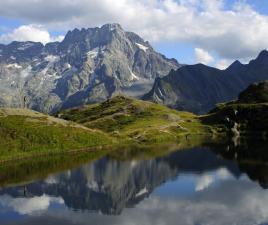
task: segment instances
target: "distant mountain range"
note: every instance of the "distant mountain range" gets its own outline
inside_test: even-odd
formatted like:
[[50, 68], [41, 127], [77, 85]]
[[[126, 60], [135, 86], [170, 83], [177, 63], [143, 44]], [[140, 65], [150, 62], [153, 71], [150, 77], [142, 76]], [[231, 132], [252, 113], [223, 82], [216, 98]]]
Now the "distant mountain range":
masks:
[[188, 65], [178, 69], [179, 70], [172, 70], [167, 76], [160, 78], [156, 78], [156, 80], [151, 91], [142, 98], [145, 100], [150, 100], [176, 109], [189, 111], [200, 114], [205, 113], [214, 108], [217, 103], [226, 102], [237, 99], [239, 93], [252, 83], [268, 80], [268, 51], [263, 50], [255, 60], [250, 61], [250, 63], [245, 65], [240, 63], [239, 61], [236, 61], [225, 70], [221, 70], [201, 64], [193, 65]]
[[225, 70], [221, 70], [200, 64], [194, 65], [181, 65], [174, 59], [169, 59], [154, 50], [150, 44], [134, 33], [124, 31], [119, 24], [106, 24], [101, 27], [69, 31], [62, 42], [49, 43], [45, 45], [33, 42], [13, 42], [7, 45], [0, 44], [0, 107], [21, 107], [26, 104], [30, 108], [38, 111], [51, 113], [59, 110], [91, 103], [102, 102], [116, 95], [121, 94], [155, 102], [174, 108], [199, 113], [204, 113], [215, 107], [217, 103], [230, 101], [236, 99], [239, 93], [252, 83], [268, 80], [268, 52], [264, 51], [254, 60], [244, 66], [238, 60]]
[[168, 74], [171, 69], [178, 69], [181, 65], [174, 59], [168, 59], [164, 56], [154, 51], [150, 44], [134, 33], [124, 31], [119, 24], [106, 24], [99, 28], [93, 28], [69, 31], [62, 42], [49, 43], [45, 45], [33, 42], [13, 42], [7, 45], [0, 45], [0, 106], [21, 107], [26, 99], [28, 107], [38, 111], [47, 112], [52, 112], [62, 108], [67, 108], [87, 103], [91, 103], [103, 101], [119, 93], [136, 97], [140, 97], [150, 90], [156, 77], [161, 77]]

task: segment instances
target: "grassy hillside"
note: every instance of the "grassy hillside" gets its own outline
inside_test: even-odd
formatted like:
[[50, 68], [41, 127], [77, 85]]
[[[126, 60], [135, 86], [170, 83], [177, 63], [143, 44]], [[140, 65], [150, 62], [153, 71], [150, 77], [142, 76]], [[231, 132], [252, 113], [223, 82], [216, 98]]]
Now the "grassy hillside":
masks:
[[178, 140], [178, 138], [185, 139], [186, 136], [192, 135], [211, 135], [217, 131], [217, 127], [202, 124], [198, 116], [187, 112], [179, 112], [160, 105], [149, 102], [128, 98], [122, 96], [118, 96], [100, 104], [90, 105], [86, 105], [81, 107], [68, 110], [62, 112], [57, 115], [58, 117], [78, 123], [92, 129], [95, 128], [106, 132], [122, 141], [134, 141], [140, 143], [157, 143], [165, 141], [171, 141]]
[[121, 146], [123, 148], [133, 146], [132, 152], [134, 152], [142, 146], [149, 146], [163, 144], [174, 143], [184, 146], [193, 146], [208, 142], [214, 139], [230, 136], [250, 135], [268, 138], [268, 82], [263, 83], [251, 85], [248, 89], [241, 93], [238, 100], [236, 101], [219, 105], [207, 115], [198, 116], [188, 112], [177, 111], [158, 104], [129, 98], [122, 96], [118, 96], [99, 104], [87, 105], [60, 112], [53, 117], [30, 110], [24, 109], [16, 109], [0, 108], [0, 162], [8, 160], [12, 158], [23, 158], [35, 155], [39, 157], [43, 155], [53, 153], [53, 154], [67, 151], [72, 152], [95, 147], [100, 148], [107, 146], [114, 148]]
[[0, 109], [0, 160], [7, 160], [13, 157], [25, 157], [37, 154], [49, 153], [50, 152], [54, 153], [60, 151], [78, 149], [98, 146], [110, 144], [112, 143], [112, 139], [102, 132], [87, 128], [77, 124], [52, 117], [30, 110], [24, 109], [6, 109]]
[[46, 115], [27, 109], [16, 109], [0, 108], [0, 161], [6, 161], [13, 158], [21, 158], [51, 154], [97, 147], [107, 146], [115, 148], [119, 146], [133, 145], [135, 149], [145, 145], [163, 144], [171, 142], [179, 142], [182, 146], [194, 145], [202, 142], [205, 137], [212, 136], [219, 131], [218, 127], [203, 124], [199, 117], [191, 113], [185, 112], [179, 112], [157, 104], [128, 98], [122, 96], [118, 96], [100, 104], [88, 105], [68, 110], [57, 114], [58, 118]]
[[255, 83], [249, 86], [247, 89], [240, 93], [238, 100], [239, 103], [247, 103], [245, 104], [252, 103], [250, 104], [259, 103], [263, 103], [267, 102], [268, 104], [268, 81], [264, 81], [266, 82], [256, 83]]
[[226, 127], [232, 135], [245, 135], [249, 135], [254, 136], [258, 138], [268, 138], [268, 81], [257, 84], [253, 84], [251, 85], [239, 95], [238, 99], [239, 100], [219, 105], [207, 115], [203, 117], [203, 121], [208, 124], [220, 124]]
[[257, 103], [259, 104], [249, 103], [250, 104], [234, 102], [232, 103], [219, 105], [212, 111], [207, 115], [203, 117], [203, 121], [208, 124], [216, 125], [216, 124], [224, 126], [227, 131], [229, 131], [230, 135], [238, 134], [239, 131], [239, 136], [244, 135], [252, 135], [258, 138], [266, 138], [268, 134], [268, 103]]

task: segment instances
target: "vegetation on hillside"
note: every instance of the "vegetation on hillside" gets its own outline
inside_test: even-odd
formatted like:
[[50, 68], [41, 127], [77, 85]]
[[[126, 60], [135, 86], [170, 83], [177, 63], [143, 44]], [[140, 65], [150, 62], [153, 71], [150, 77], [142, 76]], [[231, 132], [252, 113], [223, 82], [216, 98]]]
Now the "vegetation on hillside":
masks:
[[226, 129], [230, 131], [232, 135], [245, 135], [249, 135], [261, 138], [268, 138], [268, 81], [257, 84], [250, 85], [247, 89], [240, 94], [238, 100], [228, 103], [220, 104], [213, 110], [207, 115], [203, 117], [203, 121], [208, 124], [219, 124], [223, 125]]
[[73, 150], [93, 147], [105, 145], [114, 143], [112, 139], [102, 132], [87, 128], [77, 124], [52, 117], [26, 109], [0, 109], [0, 161], [7, 160], [13, 157], [17, 158], [30, 156], [34, 154], [39, 154], [39, 155], [64, 151], [69, 150]]
[[268, 82], [263, 83], [251, 85], [248, 89], [241, 93], [238, 100], [228, 103], [220, 104], [207, 115], [198, 116], [188, 112], [177, 111], [158, 104], [129, 98], [122, 96], [118, 96], [99, 104], [87, 105], [60, 112], [53, 117], [29, 110], [25, 109], [0, 109], [0, 161], [6, 161], [13, 157], [18, 158], [22, 158], [35, 155], [41, 156], [45, 154], [56, 153], [67, 151], [73, 151], [90, 148], [108, 146], [114, 148], [133, 145], [132, 151], [143, 146], [150, 146], [158, 144], [176, 143], [182, 145], [197, 145], [205, 141], [229, 136], [256, 135], [266, 138], [268, 129]]
[[122, 141], [133, 141], [139, 143], [157, 143], [169, 141], [175, 141], [179, 139], [184, 139], [191, 135], [197, 135], [206, 136], [215, 134], [215, 132], [220, 132], [219, 128], [209, 125], [203, 124], [199, 117], [191, 113], [173, 110], [161, 105], [149, 102], [133, 99], [122, 96], [118, 96], [99, 104], [88, 105], [64, 111], [56, 115], [59, 116], [58, 117], [78, 123], [92, 129], [94, 128], [106, 132]]
[[245, 104], [252, 103], [268, 103], [268, 81], [264, 81], [266, 82], [256, 83], [255, 83], [249, 86], [247, 89], [240, 93], [238, 100], [239, 103], [247, 103]]

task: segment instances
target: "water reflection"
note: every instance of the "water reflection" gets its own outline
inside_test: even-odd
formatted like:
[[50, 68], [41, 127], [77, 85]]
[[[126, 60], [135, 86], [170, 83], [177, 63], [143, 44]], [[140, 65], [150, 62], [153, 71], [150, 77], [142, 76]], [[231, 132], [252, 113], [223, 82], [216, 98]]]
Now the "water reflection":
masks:
[[244, 224], [260, 224], [268, 221], [267, 193], [262, 187], [267, 187], [267, 167], [263, 164], [245, 163], [240, 153], [240, 162], [228, 160], [234, 156], [226, 157], [226, 146], [216, 146], [208, 148], [199, 148], [171, 153], [167, 156], [146, 160], [138, 160], [120, 161], [106, 157], [76, 169], [49, 176], [45, 179], [25, 185], [0, 189], [0, 224], [143, 224]]

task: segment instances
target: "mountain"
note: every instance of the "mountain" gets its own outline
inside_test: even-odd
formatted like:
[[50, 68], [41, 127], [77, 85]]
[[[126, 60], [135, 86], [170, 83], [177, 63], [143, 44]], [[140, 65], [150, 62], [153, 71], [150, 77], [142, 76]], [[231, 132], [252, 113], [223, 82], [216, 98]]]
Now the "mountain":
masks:
[[267, 139], [268, 121], [267, 114], [268, 116], [268, 81], [257, 83], [252, 84], [246, 89], [240, 93], [238, 99], [234, 101], [228, 103], [220, 104], [207, 115], [203, 117], [203, 122], [210, 124], [221, 124], [227, 128], [232, 135], [237, 137], [244, 136], [252, 136], [256, 138], [263, 139]]
[[[15, 159], [23, 157], [38, 156], [46, 155], [52, 153], [75, 152], [90, 148], [103, 149], [104, 146], [109, 146], [108, 150], [120, 148], [124, 150], [128, 149], [135, 152], [139, 150], [153, 147], [173, 144], [182, 147], [199, 146], [216, 143], [219, 141], [224, 141], [230, 138], [254, 136], [265, 139], [267, 138], [268, 122], [267, 118], [268, 110], [268, 103], [266, 97], [268, 93], [267, 82], [251, 85], [247, 90], [243, 91], [238, 100], [219, 105], [213, 110], [206, 115], [199, 116], [188, 112], [177, 111], [161, 105], [132, 98], [121, 96], [117, 96], [102, 103], [85, 105], [55, 113], [58, 118], [50, 116], [27, 109], [5, 108], [0, 108], [0, 161]], [[245, 102], [245, 96], [252, 96], [257, 91], [260, 96], [264, 96], [264, 100], [258, 100], [257, 104], [255, 98]], [[120, 156], [124, 156], [119, 152]]]
[[143, 99], [152, 101], [163, 104], [176, 109], [189, 111], [201, 114], [206, 112], [214, 108], [217, 103], [226, 102], [236, 99], [239, 93], [252, 83], [263, 81], [268, 79], [268, 51], [263, 50], [255, 60], [250, 61], [250, 63], [245, 65], [242, 64], [238, 61], [236, 61], [225, 70], [221, 70], [200, 64], [194, 65], [190, 65], [182, 67], [177, 70], [172, 70], [167, 76], [160, 78], [156, 78], [155, 82], [151, 91], [142, 97]]
[[101, 27], [69, 31], [62, 42], [55, 42], [44, 45], [40, 43], [30, 42], [13, 42], [7, 45], [0, 44], [0, 106], [21, 107], [24, 103], [25, 98], [29, 107], [35, 110], [45, 112], [52, 112], [62, 108], [67, 108], [80, 105], [86, 103], [93, 103], [106, 100], [116, 94], [121, 93], [136, 97], [141, 96], [150, 90], [156, 77], [161, 77], [169, 73], [170, 70], [179, 68], [180, 64], [174, 59], [168, 59], [164, 56], [154, 51], [151, 45], [136, 34], [131, 32], [125, 32], [119, 24], [106, 24]]

